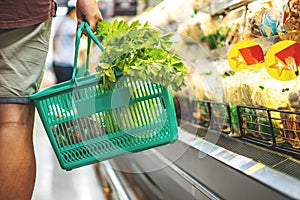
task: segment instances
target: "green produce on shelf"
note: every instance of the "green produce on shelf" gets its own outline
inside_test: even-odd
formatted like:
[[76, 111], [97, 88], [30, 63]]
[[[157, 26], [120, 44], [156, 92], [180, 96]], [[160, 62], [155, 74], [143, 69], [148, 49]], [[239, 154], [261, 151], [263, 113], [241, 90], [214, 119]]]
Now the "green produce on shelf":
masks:
[[212, 103], [210, 104], [211, 112], [211, 126], [215, 129], [220, 130], [224, 132], [229, 132], [231, 131], [229, 125], [230, 125], [228, 112], [227, 107], [226, 105], [216, 103]]
[[193, 117], [196, 123], [200, 123], [198, 124], [205, 126], [209, 126], [210, 120], [209, 114], [209, 110], [208, 103], [206, 102], [198, 101], [194, 101], [193, 104]]
[[207, 35], [201, 38], [201, 42], [205, 43], [207, 47], [208, 47], [210, 51], [211, 50], [222, 47], [224, 46], [225, 36], [226, 36], [221, 30], [217, 30], [216, 33]]
[[270, 122], [268, 118], [264, 117], [260, 117], [259, 120], [259, 133], [263, 139], [271, 140], [272, 138], [272, 131], [273, 129], [274, 136], [275, 138], [279, 136], [280, 134], [280, 130], [276, 121], [272, 120], [272, 127], [270, 126]]
[[245, 108], [240, 108], [242, 119], [242, 127], [245, 131], [245, 134], [250, 134], [256, 137], [260, 137], [258, 133], [258, 129], [257, 120], [256, 112], [254, 110]]
[[239, 118], [237, 110], [237, 107], [235, 106], [231, 106], [230, 108], [231, 116], [232, 128], [231, 132], [232, 131], [229, 135], [234, 137], [239, 136], [241, 135], [239, 123]]

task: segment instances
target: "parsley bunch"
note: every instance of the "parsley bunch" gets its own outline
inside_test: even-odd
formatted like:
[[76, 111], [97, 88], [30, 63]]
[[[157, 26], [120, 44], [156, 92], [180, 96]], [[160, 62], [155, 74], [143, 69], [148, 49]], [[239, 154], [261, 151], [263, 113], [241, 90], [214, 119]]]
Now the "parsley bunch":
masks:
[[161, 30], [150, 26], [149, 23], [141, 24], [138, 20], [129, 25], [124, 21], [116, 20], [112, 22], [104, 21], [98, 23], [98, 27], [96, 35], [103, 38], [102, 42], [106, 49], [100, 57], [100, 62], [96, 69], [103, 78], [104, 82], [104, 85], [109, 85], [110, 82], [116, 82], [115, 70], [120, 71], [125, 75], [127, 74], [141, 80], [149, 80], [154, 83], [159, 83], [165, 86], [171, 85], [172, 89], [176, 91], [185, 85], [184, 82], [184, 77], [187, 73], [187, 68], [180, 58], [177, 56], [176, 52], [171, 52], [171, 47], [172, 43], [171, 38], [174, 34], [172, 33], [161, 35]]

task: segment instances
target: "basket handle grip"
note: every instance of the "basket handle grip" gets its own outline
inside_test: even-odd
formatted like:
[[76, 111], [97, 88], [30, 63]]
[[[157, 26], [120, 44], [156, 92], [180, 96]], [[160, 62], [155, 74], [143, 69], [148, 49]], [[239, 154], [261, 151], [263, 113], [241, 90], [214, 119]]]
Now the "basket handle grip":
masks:
[[102, 50], [100, 51], [105, 51], [105, 48], [98, 39], [90, 28], [89, 24], [86, 22], [82, 22], [77, 30], [76, 34], [75, 45], [74, 65], [73, 68], [72, 80], [74, 81], [76, 76], [78, 61], [79, 51], [80, 41], [83, 31], [84, 30], [85, 30], [88, 36], [87, 42], [88, 40], [87, 49], [86, 68], [87, 68], [86, 71], [88, 71], [88, 67], [90, 50], [90, 46], [91, 40]]

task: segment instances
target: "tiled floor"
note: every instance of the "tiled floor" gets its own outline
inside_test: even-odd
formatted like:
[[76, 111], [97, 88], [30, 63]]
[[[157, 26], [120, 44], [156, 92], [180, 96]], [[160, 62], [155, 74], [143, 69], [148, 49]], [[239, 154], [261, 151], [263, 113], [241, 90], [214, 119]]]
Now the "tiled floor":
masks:
[[80, 168], [67, 172], [61, 169], [56, 158], [37, 113], [36, 114], [36, 120], [34, 132], [34, 140], [37, 164], [37, 175], [35, 188], [32, 200], [67, 200], [71, 199], [74, 200], [104, 200], [105, 198], [102, 192], [102, 189], [96, 177], [96, 174], [93, 166], [88, 166]]

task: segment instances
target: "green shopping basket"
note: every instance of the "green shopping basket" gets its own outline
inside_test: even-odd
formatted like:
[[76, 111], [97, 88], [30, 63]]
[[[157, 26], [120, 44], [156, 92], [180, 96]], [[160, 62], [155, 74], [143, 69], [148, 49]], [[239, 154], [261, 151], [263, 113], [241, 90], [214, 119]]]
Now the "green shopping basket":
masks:
[[[85, 76], [79, 77], [75, 77], [77, 66], [78, 51], [80, 39], [84, 27], [89, 35], [88, 40], [93, 40], [102, 51], [105, 49], [92, 32], [87, 23], [82, 23], [76, 34], [76, 45], [74, 61], [74, 72], [71, 80], [46, 88], [30, 96], [35, 105], [52, 146], [62, 169], [69, 170], [115, 157], [124, 154], [141, 151], [175, 141], [178, 136], [177, 124], [172, 92], [171, 88], [147, 81], [136, 80], [132, 77], [119, 74], [117, 77], [118, 81], [113, 85], [113, 89], [107, 89], [103, 84], [103, 79], [95, 74], [91, 74], [85, 73]], [[88, 55], [90, 48], [88, 43]]]

